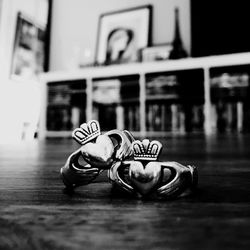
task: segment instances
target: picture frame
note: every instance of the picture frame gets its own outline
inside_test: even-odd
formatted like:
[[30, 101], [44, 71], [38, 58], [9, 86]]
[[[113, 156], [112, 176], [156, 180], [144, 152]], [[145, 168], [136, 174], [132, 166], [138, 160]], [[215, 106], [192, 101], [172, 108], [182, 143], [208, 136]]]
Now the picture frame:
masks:
[[99, 19], [98, 31], [97, 40], [95, 62], [96, 65], [107, 65], [112, 64], [127, 63], [139, 61], [140, 57], [140, 50], [145, 47], [149, 46], [151, 42], [152, 16], [152, 5], [146, 5], [135, 8], [128, 9], [102, 14]]
[[45, 72], [47, 67], [48, 59], [46, 56], [46, 48], [48, 40], [47, 39], [46, 27], [35, 22], [31, 18], [24, 14], [20, 12], [18, 12], [17, 16], [15, 37], [14, 40], [14, 45], [12, 57], [11, 70], [10, 74], [12, 79], [17, 80], [36, 80], [39, 73]]
[[143, 48], [141, 51], [141, 61], [144, 62], [160, 61], [164, 60], [168, 60], [169, 58], [170, 53], [173, 48], [172, 43], [168, 43], [164, 44], [161, 44], [150, 47]]

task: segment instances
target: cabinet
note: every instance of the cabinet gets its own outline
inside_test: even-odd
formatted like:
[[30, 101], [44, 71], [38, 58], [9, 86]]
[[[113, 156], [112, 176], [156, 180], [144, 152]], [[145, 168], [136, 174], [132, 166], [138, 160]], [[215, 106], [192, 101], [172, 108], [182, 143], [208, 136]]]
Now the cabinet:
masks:
[[236, 54], [187, 59], [142, 63], [138, 63], [85, 68], [69, 72], [50, 72], [42, 75], [40, 80], [42, 88], [43, 100], [38, 134], [39, 138], [51, 137], [70, 136], [72, 130], [90, 119], [96, 119], [100, 121], [102, 131], [106, 131], [114, 128], [127, 129], [139, 136], [161, 136], [171, 133], [181, 134], [190, 132], [194, 133], [199, 132], [207, 135], [217, 132], [249, 131], [250, 112], [249, 95], [250, 53], [240, 53]]

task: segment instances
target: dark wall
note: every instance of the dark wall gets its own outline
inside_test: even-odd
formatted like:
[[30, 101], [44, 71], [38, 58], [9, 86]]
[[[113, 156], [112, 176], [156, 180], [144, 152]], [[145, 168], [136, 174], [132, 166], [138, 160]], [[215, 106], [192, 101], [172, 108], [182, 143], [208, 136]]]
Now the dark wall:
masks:
[[248, 6], [248, 1], [240, 0], [236, 1], [216, 0], [191, 0], [191, 34], [192, 56], [195, 57], [213, 55], [226, 54], [250, 51], [250, 9]]

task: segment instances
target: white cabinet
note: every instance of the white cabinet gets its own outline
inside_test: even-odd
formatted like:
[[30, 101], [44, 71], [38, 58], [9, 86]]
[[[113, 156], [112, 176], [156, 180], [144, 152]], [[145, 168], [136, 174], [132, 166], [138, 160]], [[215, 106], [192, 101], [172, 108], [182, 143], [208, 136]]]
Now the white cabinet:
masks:
[[136, 135], [146, 136], [157, 135], [162, 136], [168, 133], [176, 133], [199, 132], [208, 135], [217, 131], [236, 131], [249, 130], [247, 121], [249, 117], [249, 85], [250, 63], [250, 53], [241, 53], [229, 55], [193, 58], [146, 63], [139, 63], [86, 68], [68, 72], [50, 72], [41, 76], [41, 82], [43, 90], [43, 100], [38, 134], [40, 138], [63, 136], [70, 136], [72, 130], [80, 124], [91, 119], [99, 120], [103, 131], [115, 128], [122, 129], [128, 129]]

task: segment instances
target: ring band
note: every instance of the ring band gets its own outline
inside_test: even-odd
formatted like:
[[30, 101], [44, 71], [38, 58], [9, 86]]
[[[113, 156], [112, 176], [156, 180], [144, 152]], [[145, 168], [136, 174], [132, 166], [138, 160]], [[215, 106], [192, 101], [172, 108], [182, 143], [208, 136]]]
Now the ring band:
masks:
[[131, 133], [129, 131], [125, 130], [121, 131], [116, 129], [114, 130], [108, 131], [105, 135], [109, 136], [111, 139], [113, 143], [115, 148], [115, 153], [116, 151], [114, 158], [117, 160], [124, 160], [130, 157], [133, 153], [132, 148], [131, 146], [133, 141], [135, 140]]
[[60, 173], [62, 180], [66, 187], [70, 188], [74, 188], [80, 186], [89, 184], [91, 182], [98, 177], [102, 170], [95, 167], [92, 167], [89, 163], [84, 166], [79, 163], [79, 158], [82, 156], [81, 149], [78, 149], [78, 150], [71, 154], [67, 160], [64, 166], [60, 169]]

